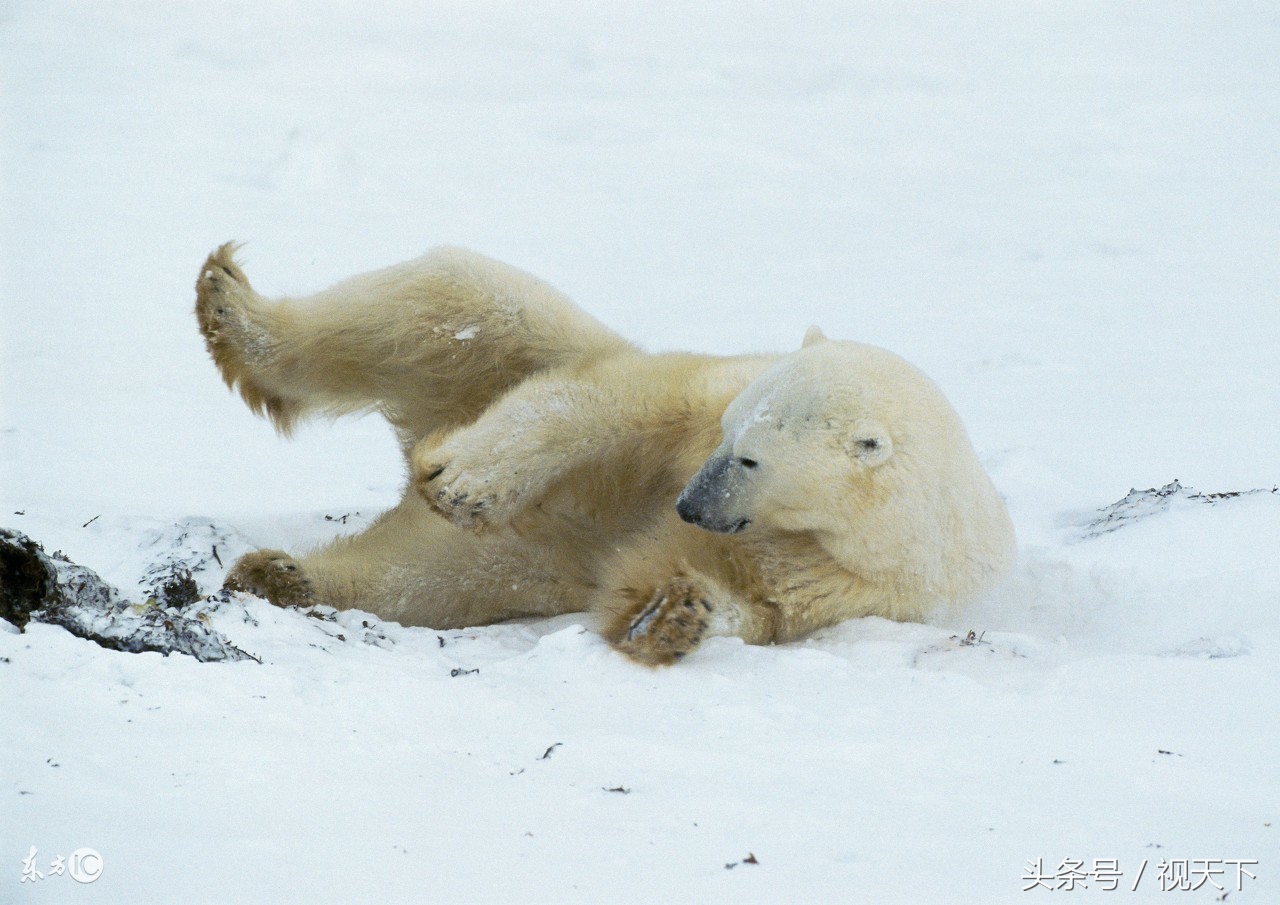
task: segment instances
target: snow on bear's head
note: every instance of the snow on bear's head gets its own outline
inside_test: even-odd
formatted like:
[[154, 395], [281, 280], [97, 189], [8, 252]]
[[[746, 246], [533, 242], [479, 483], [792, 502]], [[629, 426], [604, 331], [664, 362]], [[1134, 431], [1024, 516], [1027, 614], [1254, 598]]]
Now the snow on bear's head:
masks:
[[683, 520], [720, 533], [766, 530], [812, 533], [834, 557], [859, 572], [907, 572], [928, 584], [955, 582], [945, 574], [975, 566], [1004, 570], [1012, 556], [1012, 532], [1006, 510], [977, 459], [960, 419], [932, 381], [898, 356], [874, 346], [828, 340], [814, 329], [801, 349], [780, 359], [736, 396], [722, 416], [723, 442], [681, 493], [676, 508]]

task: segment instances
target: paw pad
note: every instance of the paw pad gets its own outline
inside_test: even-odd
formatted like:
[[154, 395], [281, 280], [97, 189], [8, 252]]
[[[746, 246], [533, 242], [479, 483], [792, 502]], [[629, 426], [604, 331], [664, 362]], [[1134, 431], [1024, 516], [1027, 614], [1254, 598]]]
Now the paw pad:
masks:
[[696, 582], [681, 578], [673, 580], [668, 586], [656, 592], [647, 604], [640, 609], [627, 628], [623, 637], [617, 644], [618, 648], [632, 658], [649, 665], [666, 665], [680, 660], [698, 647], [710, 626], [711, 603]]

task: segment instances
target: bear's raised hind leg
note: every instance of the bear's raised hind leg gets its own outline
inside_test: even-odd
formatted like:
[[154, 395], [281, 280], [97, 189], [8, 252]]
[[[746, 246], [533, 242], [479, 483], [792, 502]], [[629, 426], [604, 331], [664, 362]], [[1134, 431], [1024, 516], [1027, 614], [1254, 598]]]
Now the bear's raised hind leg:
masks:
[[386, 415], [399, 431], [406, 451], [427, 434], [468, 424], [500, 396], [532, 374], [605, 356], [632, 347], [547, 284], [508, 266], [462, 249], [438, 249], [412, 261], [352, 277], [326, 290], [301, 298], [266, 299], [254, 291], [235, 259], [236, 247], [228, 242], [209, 255], [198, 277], [196, 313], [202, 333], [226, 383], [237, 388], [252, 410], [268, 415], [278, 429], [287, 434], [296, 421], [312, 413], [338, 414], [374, 410]]

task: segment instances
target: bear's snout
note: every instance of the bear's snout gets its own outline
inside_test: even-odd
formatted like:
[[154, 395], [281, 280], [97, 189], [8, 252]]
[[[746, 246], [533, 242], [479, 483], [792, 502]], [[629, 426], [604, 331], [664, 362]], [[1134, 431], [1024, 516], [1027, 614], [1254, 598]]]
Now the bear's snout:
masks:
[[701, 510], [693, 500], [686, 493], [682, 493], [677, 500], [676, 510], [681, 519], [687, 523], [699, 526], [703, 524], [703, 516]]
[[718, 456], [708, 460], [680, 494], [676, 504], [677, 513], [683, 521], [716, 533], [738, 533], [750, 525], [750, 519], [732, 511], [738, 498], [738, 477], [735, 460], [726, 456]]

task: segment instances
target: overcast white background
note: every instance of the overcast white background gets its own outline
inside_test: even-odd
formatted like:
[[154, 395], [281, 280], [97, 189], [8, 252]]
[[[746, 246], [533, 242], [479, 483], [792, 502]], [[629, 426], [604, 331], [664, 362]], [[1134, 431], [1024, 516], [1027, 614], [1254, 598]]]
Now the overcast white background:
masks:
[[[1280, 891], [1280, 772], [1275, 759], [1280, 678], [1280, 498], [1264, 494], [1211, 506], [1184, 502], [1109, 536], [1080, 539], [1090, 512], [1138, 489], [1178, 480], [1205, 492], [1269, 488], [1280, 482], [1280, 10], [1267, 2], [687, 3], [428, 3], [22, 2], [0, 3], [0, 518], [132, 591], [147, 566], [207, 523], [239, 545], [302, 547], [361, 525], [396, 498], [403, 477], [391, 434], [376, 418], [316, 425], [283, 442], [223, 387], [194, 328], [192, 286], [205, 253], [228, 238], [245, 241], [245, 268], [262, 292], [307, 292], [442, 243], [468, 245], [549, 279], [606, 322], [651, 349], [790, 350], [813, 322], [831, 335], [885, 345], [930, 372], [954, 402], [1017, 522], [1022, 560], [1010, 586], [965, 614], [927, 626], [854, 621], [797, 644], [757, 649], [719, 638], [677, 669], [650, 673], [615, 656], [577, 617], [448, 633], [380, 626], [383, 643], [251, 600], [219, 615], [219, 627], [266, 662], [224, 665], [109, 652], [45, 626], [0, 638], [0, 902], [798, 902], [1211, 901], [1221, 890], [1160, 891], [1159, 861], [1256, 860], [1254, 880], [1215, 876], [1234, 902], [1273, 902]], [[1064, 860], [1119, 860], [1120, 891], [1021, 889], [1034, 858], [1052, 875]], [[93, 846], [106, 865], [97, 883], [19, 880], [30, 847], [44, 859]]]

